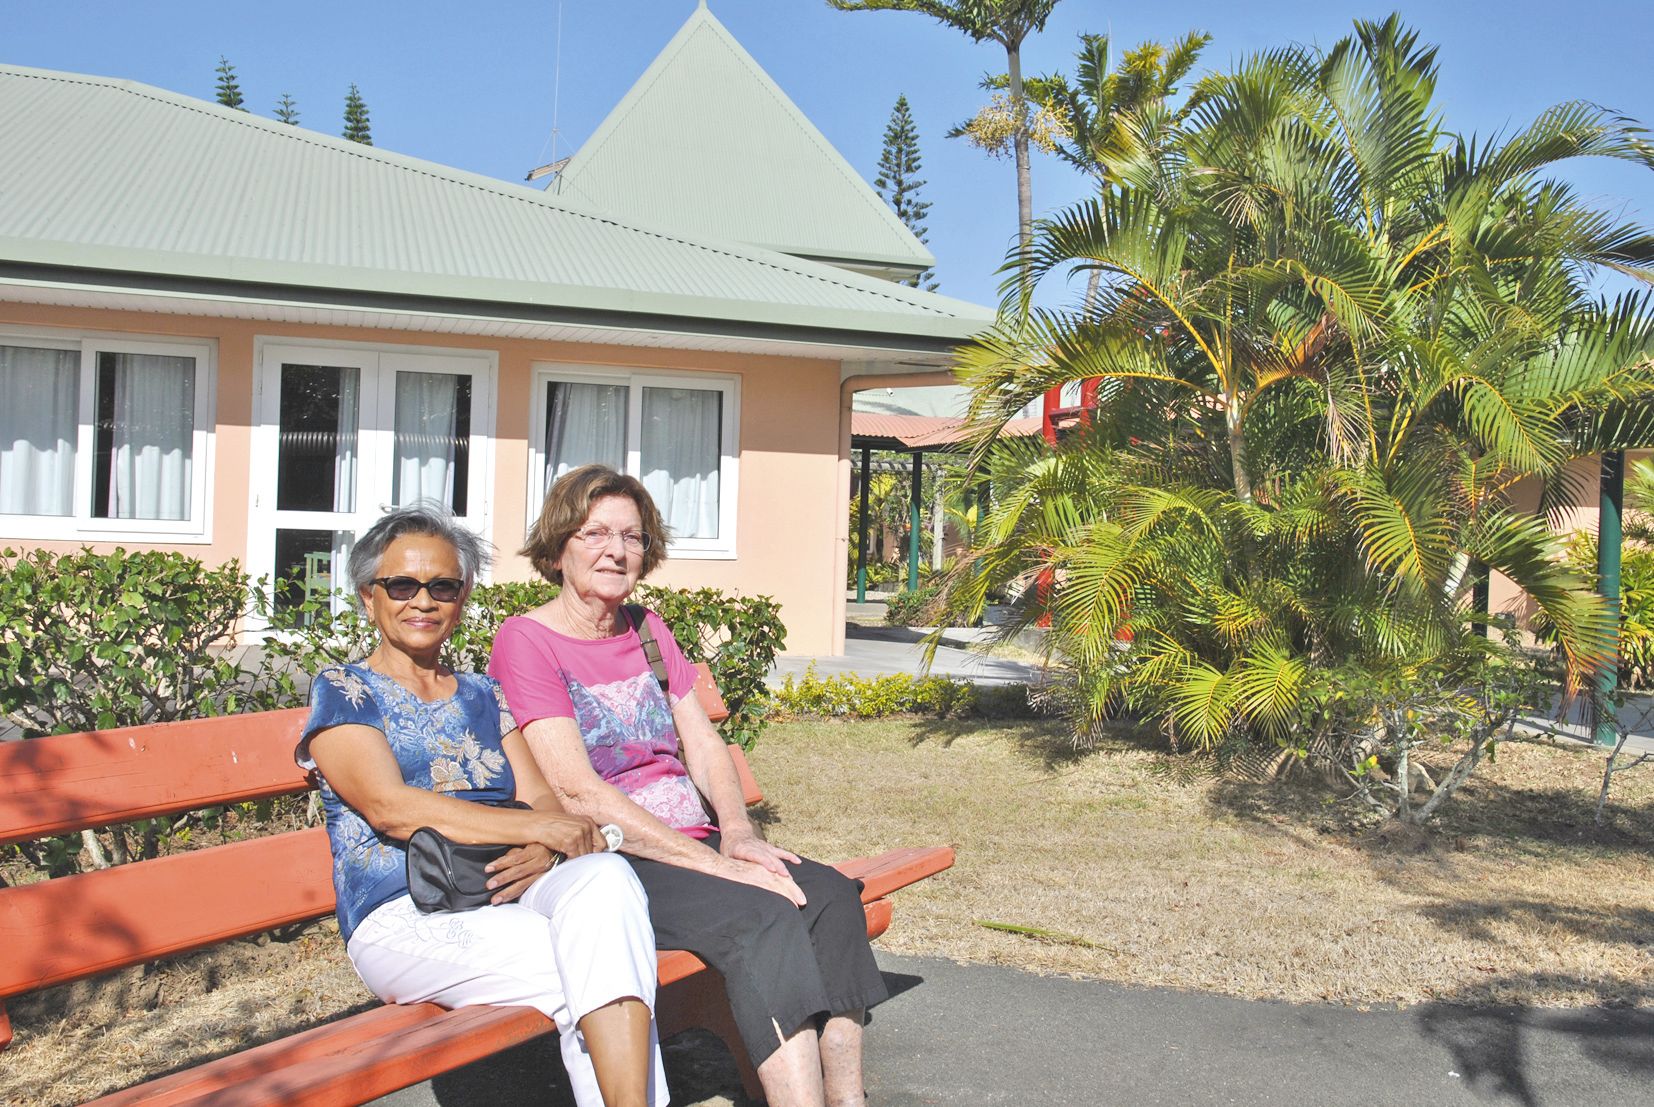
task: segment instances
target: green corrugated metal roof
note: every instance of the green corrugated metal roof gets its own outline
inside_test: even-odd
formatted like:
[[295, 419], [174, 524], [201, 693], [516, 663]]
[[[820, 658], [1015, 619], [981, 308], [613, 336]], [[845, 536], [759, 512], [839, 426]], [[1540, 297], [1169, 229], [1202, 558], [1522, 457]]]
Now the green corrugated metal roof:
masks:
[[936, 263], [932, 255], [704, 5], [697, 9], [586, 143], [561, 170], [553, 187], [563, 197], [613, 214], [706, 237], [751, 243], [793, 255], [920, 271]]
[[140, 275], [152, 288], [184, 287], [235, 296], [238, 288], [332, 290], [360, 305], [394, 305], [421, 297], [462, 304], [522, 306], [610, 317], [688, 319], [702, 332], [718, 325], [777, 332], [792, 328], [920, 339], [922, 346], [967, 337], [990, 319], [988, 309], [756, 248], [640, 228], [519, 186], [305, 130], [137, 83], [0, 65], [0, 272], [95, 286], [101, 272], [113, 283]]

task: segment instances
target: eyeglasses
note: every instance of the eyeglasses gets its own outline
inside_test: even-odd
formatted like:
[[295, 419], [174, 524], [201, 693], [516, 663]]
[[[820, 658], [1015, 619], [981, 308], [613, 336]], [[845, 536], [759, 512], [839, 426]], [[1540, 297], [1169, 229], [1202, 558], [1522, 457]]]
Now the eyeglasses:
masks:
[[372, 583], [382, 587], [390, 599], [397, 601], [411, 601], [423, 588], [432, 600], [439, 603], [456, 602], [463, 593], [465, 585], [461, 579], [442, 577], [423, 582], [408, 575], [382, 578], [373, 578]]
[[643, 552], [649, 550], [653, 536], [647, 533], [638, 531], [628, 531], [616, 532], [605, 526], [593, 524], [578, 531], [572, 536], [587, 548], [595, 550], [606, 548], [617, 535], [628, 552]]

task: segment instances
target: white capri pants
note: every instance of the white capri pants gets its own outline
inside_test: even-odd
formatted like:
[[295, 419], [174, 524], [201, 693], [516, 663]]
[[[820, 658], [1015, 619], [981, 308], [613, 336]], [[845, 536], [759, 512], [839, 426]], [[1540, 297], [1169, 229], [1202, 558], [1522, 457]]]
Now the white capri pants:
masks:
[[[602, 1107], [603, 1101], [578, 1022], [590, 1012], [625, 997], [640, 997], [653, 1013], [656, 990], [656, 951], [644, 892], [630, 866], [618, 856], [599, 852], [563, 862], [539, 878], [516, 902], [457, 912], [420, 913], [406, 894], [380, 906], [363, 919], [350, 938], [346, 951], [362, 982], [383, 1001], [398, 1003], [433, 1002], [448, 1008], [476, 1005], [530, 1006], [556, 1021], [562, 1056], [579, 1107]], [[649, 1104], [664, 1107], [668, 1097], [656, 1030], [651, 1016], [652, 1077]]]

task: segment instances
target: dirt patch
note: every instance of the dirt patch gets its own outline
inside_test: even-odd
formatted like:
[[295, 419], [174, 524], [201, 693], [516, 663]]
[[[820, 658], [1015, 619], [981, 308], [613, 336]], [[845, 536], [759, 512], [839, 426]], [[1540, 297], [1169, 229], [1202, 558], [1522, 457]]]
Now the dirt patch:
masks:
[[[770, 729], [751, 759], [770, 801], [756, 813], [773, 839], [814, 856], [837, 859], [913, 844], [953, 843], [958, 867], [898, 894], [895, 924], [879, 945], [892, 951], [1252, 997], [1344, 1003], [1497, 1002], [1540, 1006], [1654, 1002], [1654, 771], [1628, 773], [1616, 782], [1610, 825], [1600, 832], [1590, 822], [1603, 758], [1589, 751], [1510, 742], [1427, 832], [1377, 826], [1324, 781], [1305, 778], [1268, 785], [1191, 775], [1148, 742], [1121, 738], [1085, 752], [1074, 751], [1056, 726], [892, 721], [791, 723]], [[32, 996], [10, 1006], [18, 1037], [0, 1069], [0, 1103], [67, 1104], [372, 1005], [350, 969], [331, 921]], [[568, 1104], [554, 1042], [530, 1044], [438, 1081], [443, 1087], [519, 1091], [536, 1102]], [[676, 1103], [709, 1107], [743, 1103], [733, 1065], [715, 1038], [685, 1034], [667, 1045], [667, 1065]]]

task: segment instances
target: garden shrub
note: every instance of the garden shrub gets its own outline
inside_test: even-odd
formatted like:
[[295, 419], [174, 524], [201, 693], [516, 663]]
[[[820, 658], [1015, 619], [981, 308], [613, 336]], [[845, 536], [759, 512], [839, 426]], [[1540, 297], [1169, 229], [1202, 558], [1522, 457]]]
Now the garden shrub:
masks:
[[900, 715], [947, 717], [1022, 717], [1033, 713], [1025, 685], [979, 685], [942, 677], [899, 674], [868, 677], [851, 674], [820, 677], [812, 664], [801, 678], [788, 674], [781, 687], [773, 692], [773, 711], [780, 717], [840, 717], [868, 719]]
[[[897, 561], [869, 561], [866, 567], [868, 588], [878, 590], [905, 589], [909, 564], [904, 559]], [[854, 589], [857, 583], [857, 573], [853, 550], [848, 565], [847, 587]], [[921, 583], [933, 576], [935, 571], [927, 560], [920, 563], [919, 576]]]
[[887, 600], [885, 620], [888, 625], [899, 626], [930, 626], [939, 625], [937, 620], [946, 621], [946, 616], [939, 611], [937, 602], [941, 587], [940, 578], [921, 585], [918, 590], [905, 590], [891, 595]]
[[171, 552], [56, 553], [40, 550], [25, 554], [0, 550], [0, 616], [7, 630], [0, 652], [0, 711], [28, 737], [125, 726], [248, 710], [248, 677], [218, 645], [229, 640], [247, 604], [246, 580], [235, 561], [210, 570], [200, 560]]
[[718, 728], [725, 739], [750, 750], [766, 726], [769, 695], [764, 681], [786, 639], [778, 602], [767, 596], [743, 597], [728, 594], [715, 589], [680, 590], [643, 586], [635, 594], [636, 601], [660, 614], [690, 660], [708, 663], [731, 715]]
[[[246, 581], [235, 561], [212, 569], [186, 555], [159, 552], [57, 553], [39, 550], [24, 554], [8, 549], [0, 553], [0, 617], [7, 630], [0, 648], [0, 711], [26, 738], [241, 712], [258, 706], [265, 692], [261, 675], [243, 672], [225, 649], [248, 602]], [[215, 827], [224, 809], [215, 808], [176, 820], [159, 818], [16, 845], [16, 852], [47, 876], [67, 875], [81, 869], [81, 850], [97, 868], [136, 855], [153, 858], [167, 841], [186, 840], [194, 827]]]
[[[1622, 548], [1620, 573], [1621, 577], [1619, 659], [1619, 680], [1622, 687], [1629, 689], [1644, 689], [1654, 685], [1654, 548], [1637, 541], [1626, 541]], [[1595, 578], [1597, 550], [1595, 536], [1590, 532], [1576, 531], [1566, 540], [1564, 562], [1588, 580]], [[1554, 643], [1556, 633], [1548, 620], [1536, 619], [1535, 632], [1542, 640]]]
[[[733, 596], [715, 589], [681, 590], [643, 585], [634, 593], [633, 600], [659, 614], [692, 662], [705, 661], [714, 674], [731, 715], [718, 727], [725, 740], [750, 749], [764, 728], [767, 693], [763, 682], [786, 635], [778, 604], [770, 598]], [[328, 665], [359, 659], [375, 648], [376, 630], [352, 604], [331, 615], [323, 599], [271, 616], [272, 629], [281, 631], [265, 645], [270, 656], [283, 662], [269, 682], [292, 702], [299, 702], [295, 680]], [[473, 589], [464, 620], [448, 644], [445, 660], [456, 670], [485, 672], [495, 636], [503, 619], [550, 601], [560, 588], [546, 581], [485, 584]], [[267, 706], [286, 706], [278, 693]]]

